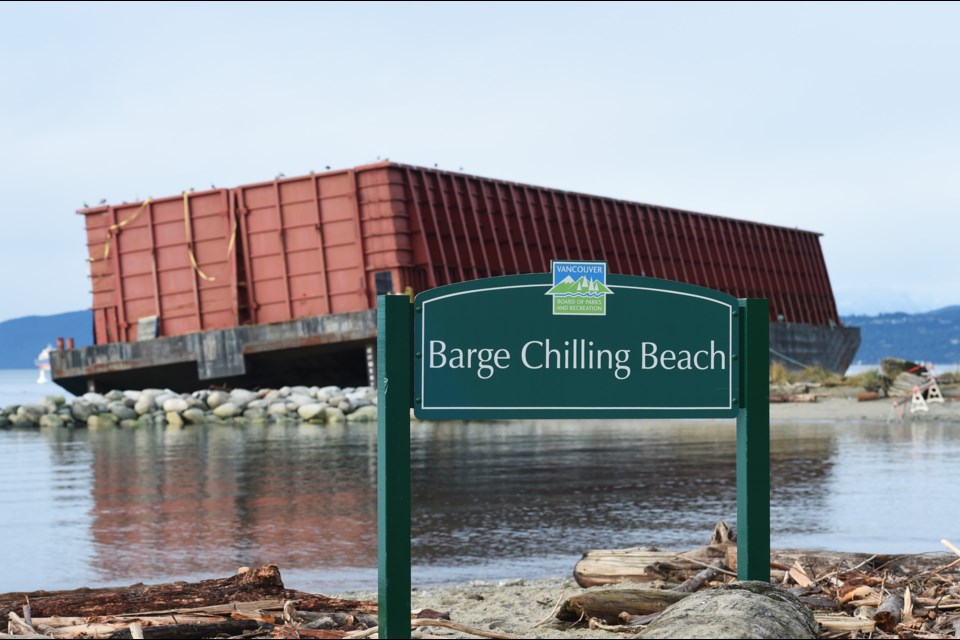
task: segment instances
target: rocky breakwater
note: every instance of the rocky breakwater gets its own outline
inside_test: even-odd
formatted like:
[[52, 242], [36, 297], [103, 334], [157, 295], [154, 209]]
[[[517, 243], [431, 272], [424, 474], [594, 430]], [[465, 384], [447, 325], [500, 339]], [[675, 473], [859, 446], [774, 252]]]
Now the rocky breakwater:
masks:
[[204, 390], [186, 394], [178, 394], [169, 390], [147, 389], [140, 391], [111, 391], [105, 394], [88, 393], [67, 402], [63, 396], [47, 396], [38, 403], [7, 406], [0, 411], [0, 428], [115, 427], [134, 427], [152, 425], [166, 425], [235, 424], [274, 422], [308, 422], [316, 424], [371, 421], [376, 420], [376, 390], [370, 387], [342, 388], [336, 386], [316, 387], [296, 386], [253, 391], [243, 389], [223, 390]]

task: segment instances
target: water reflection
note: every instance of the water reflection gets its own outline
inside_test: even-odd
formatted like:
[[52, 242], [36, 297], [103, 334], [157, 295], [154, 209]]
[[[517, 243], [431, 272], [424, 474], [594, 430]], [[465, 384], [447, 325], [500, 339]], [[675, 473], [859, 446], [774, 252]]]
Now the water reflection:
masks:
[[228, 574], [240, 566], [275, 563], [284, 568], [336, 566], [364, 567], [376, 556], [376, 477], [367, 460], [375, 459], [375, 431], [366, 428], [324, 427], [305, 424], [234, 428], [226, 427], [113, 431], [91, 439], [95, 473], [92, 533], [102, 580], [139, 575], [173, 575], [188, 577]]
[[87, 432], [62, 429], [39, 433], [35, 431], [0, 431], [0, 512], [3, 516], [3, 524], [0, 528], [0, 591], [25, 590], [71, 585], [76, 586], [89, 581], [92, 552], [89, 523], [89, 514], [94, 505], [91, 497], [93, 458], [87, 445]]
[[[8, 524], [0, 532], [5, 571], [0, 576], [0, 591], [204, 578], [229, 574], [240, 566], [277, 563], [292, 587], [322, 591], [374, 587], [376, 579], [376, 426], [318, 426], [305, 424], [287, 426], [128, 429], [1, 432], [0, 505]], [[735, 426], [730, 422], [542, 422], [519, 423], [415, 424], [412, 431], [414, 582], [568, 574], [584, 550], [652, 544], [681, 548], [703, 544], [716, 520], [736, 521]], [[960, 538], [960, 526], [944, 495], [960, 471], [960, 439], [956, 425], [917, 423], [913, 425], [775, 425], [772, 435], [773, 545], [890, 552], [935, 550], [940, 537]]]

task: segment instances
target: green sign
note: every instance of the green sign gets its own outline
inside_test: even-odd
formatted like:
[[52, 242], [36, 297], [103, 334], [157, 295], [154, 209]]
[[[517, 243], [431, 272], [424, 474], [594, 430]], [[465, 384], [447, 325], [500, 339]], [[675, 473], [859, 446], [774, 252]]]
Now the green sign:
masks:
[[380, 638], [410, 638], [410, 547], [411, 535], [410, 406], [421, 419], [500, 418], [737, 417], [737, 511], [738, 577], [743, 580], [770, 580], [770, 504], [768, 358], [769, 307], [765, 299], [736, 299], [719, 292], [682, 283], [606, 273], [605, 263], [554, 261], [553, 273], [501, 277], [452, 285], [420, 293], [412, 306], [407, 296], [391, 295], [378, 297], [378, 609]]
[[606, 274], [606, 264], [590, 262], [554, 262], [554, 273], [500, 277], [455, 284], [420, 293], [414, 300], [414, 410], [419, 419], [654, 417], [733, 417], [737, 414], [738, 348], [738, 300], [720, 292], [686, 284], [642, 277]]

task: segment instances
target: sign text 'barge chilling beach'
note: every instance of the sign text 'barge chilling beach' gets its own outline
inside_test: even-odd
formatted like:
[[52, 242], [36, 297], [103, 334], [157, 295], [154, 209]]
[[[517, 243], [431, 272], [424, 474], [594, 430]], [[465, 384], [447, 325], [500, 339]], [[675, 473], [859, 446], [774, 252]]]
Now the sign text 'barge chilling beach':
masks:
[[511, 276], [451, 285], [422, 293], [415, 301], [415, 414], [422, 419], [542, 417], [729, 417], [735, 416], [738, 376], [737, 298], [716, 291], [685, 284], [631, 276], [607, 275], [605, 262], [553, 262], [553, 273]]

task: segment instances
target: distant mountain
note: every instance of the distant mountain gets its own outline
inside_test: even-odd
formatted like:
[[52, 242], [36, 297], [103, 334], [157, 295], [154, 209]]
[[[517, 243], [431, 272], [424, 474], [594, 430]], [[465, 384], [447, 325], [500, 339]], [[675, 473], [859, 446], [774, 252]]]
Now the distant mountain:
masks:
[[74, 337], [76, 347], [91, 345], [93, 340], [93, 328], [92, 311], [84, 310], [48, 316], [28, 316], [0, 322], [0, 369], [33, 368], [35, 359], [42, 349], [49, 344], [54, 345], [57, 337]]
[[921, 314], [893, 313], [874, 316], [858, 315], [844, 316], [841, 321], [848, 326], [857, 326], [861, 328], [861, 346], [854, 359], [855, 363], [859, 361], [866, 364], [879, 363], [883, 357], [898, 357], [916, 361], [925, 361], [944, 364], [960, 363], [960, 305], [956, 305]]

